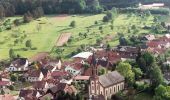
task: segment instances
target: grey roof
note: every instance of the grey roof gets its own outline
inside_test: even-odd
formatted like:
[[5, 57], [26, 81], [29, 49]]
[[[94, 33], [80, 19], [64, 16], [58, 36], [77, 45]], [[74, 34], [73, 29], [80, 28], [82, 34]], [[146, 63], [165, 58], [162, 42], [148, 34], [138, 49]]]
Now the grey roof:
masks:
[[114, 71], [112, 72], [111, 72], [107, 74], [99, 76], [99, 82], [101, 83], [103, 87], [106, 87], [116, 84], [125, 80], [123, 76], [122, 75], [121, 76], [119, 72], [115, 71]]

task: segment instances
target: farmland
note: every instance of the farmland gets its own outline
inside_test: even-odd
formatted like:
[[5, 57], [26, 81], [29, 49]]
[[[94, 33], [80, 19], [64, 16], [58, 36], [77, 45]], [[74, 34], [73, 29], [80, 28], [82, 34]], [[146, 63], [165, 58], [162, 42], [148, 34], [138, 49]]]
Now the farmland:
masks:
[[[7, 30], [0, 32], [0, 50], [1, 56], [0, 54], [0, 59], [5, 59], [9, 58], [9, 49], [14, 49], [15, 53], [21, 55], [21, 56], [30, 58], [34, 55], [39, 52], [51, 52], [52, 49], [55, 45], [59, 37], [62, 33], [71, 33], [72, 41], [66, 45], [62, 47], [59, 47], [64, 49], [63, 54], [64, 57], [68, 55], [73, 51], [74, 51], [83, 44], [84, 45], [92, 45], [96, 43], [96, 39], [100, 38], [105, 39], [105, 42], [111, 44], [109, 45], [114, 46], [119, 43], [117, 33], [123, 33], [125, 36], [138, 34], [151, 32], [149, 31], [151, 30], [146, 30], [141, 28], [145, 25], [150, 26], [153, 24], [153, 16], [150, 16], [146, 18], [145, 19], [139, 16], [134, 14], [130, 15], [126, 14], [121, 14], [117, 16], [114, 20], [113, 25], [113, 29], [110, 28], [111, 22], [107, 22], [107, 23], [102, 22], [103, 16], [106, 14], [100, 14], [96, 15], [51, 15], [45, 16], [36, 20], [34, 20], [29, 23], [20, 25], [21, 26], [13, 26], [11, 30]], [[25, 49], [25, 43], [28, 39], [32, 41], [32, 47], [35, 49]], [[134, 24], [139, 30], [136, 33], [131, 31], [129, 33], [129, 31]], [[75, 21], [76, 22], [76, 26], [77, 27], [73, 28], [69, 26], [71, 21]], [[19, 39], [21, 38], [24, 37], [23, 41], [14, 44], [15, 39]], [[16, 19], [21, 19], [21, 17], [13, 17], [11, 18], [6, 18], [12, 20], [18, 18]], [[109, 35], [113, 37], [113, 38], [107, 40], [106, 36], [108, 36]], [[102, 31], [98, 28], [102, 27]], [[87, 36], [84, 36], [85, 32]]]

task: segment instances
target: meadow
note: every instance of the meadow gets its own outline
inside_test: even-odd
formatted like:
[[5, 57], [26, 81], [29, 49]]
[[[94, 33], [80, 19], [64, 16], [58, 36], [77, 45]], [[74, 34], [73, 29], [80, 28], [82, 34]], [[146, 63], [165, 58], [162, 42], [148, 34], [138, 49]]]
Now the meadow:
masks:
[[[153, 24], [153, 16], [151, 16], [144, 18], [138, 15], [132, 14], [120, 14], [115, 18], [114, 19], [113, 25], [113, 29], [110, 28], [111, 22], [107, 22], [107, 23], [102, 22], [103, 16], [106, 14], [99, 14], [95, 15], [53, 15], [45, 16], [41, 18], [34, 20], [29, 23], [18, 26], [13, 26], [11, 30], [7, 30], [0, 32], [0, 60], [9, 58], [9, 50], [10, 48], [14, 49], [15, 53], [21, 55], [22, 57], [26, 57], [29, 58], [39, 52], [51, 52], [52, 49], [55, 45], [60, 34], [68, 32], [71, 32], [72, 40], [67, 46], [59, 47], [60, 48], [64, 48], [63, 56], [67, 56], [68, 55], [73, 51], [74, 51], [83, 44], [84, 45], [92, 45], [96, 43], [96, 38], [101, 38], [106, 39], [104, 38], [108, 35], [114, 37], [110, 40], [104, 42], [106, 42], [113, 46], [117, 45], [119, 42], [117, 33], [121, 33], [125, 35], [125, 36], [134, 35], [145, 33], [149, 33], [151, 31], [141, 28], [145, 26], [145, 25], [150, 26]], [[29, 40], [29, 38], [32, 42], [32, 47], [36, 49], [33, 50], [29, 49], [25, 51], [25, 41]], [[77, 27], [73, 28], [69, 26], [71, 21], [75, 21], [76, 22], [76, 26]], [[15, 39], [25, 38], [24, 39], [24, 40], [15, 44], [14, 43]], [[132, 28], [133, 24], [137, 27], [138, 31], [134, 32]], [[84, 34], [84, 33], [88, 33], [86, 38], [80, 36], [80, 32]], [[13, 20], [17, 18], [23, 18], [21, 17], [14, 17], [10, 18], [10, 17], [6, 19], [11, 19]], [[102, 34], [100, 29], [99, 28], [99, 27], [102, 27]], [[97, 21], [97, 24], [95, 24], [95, 21]]]

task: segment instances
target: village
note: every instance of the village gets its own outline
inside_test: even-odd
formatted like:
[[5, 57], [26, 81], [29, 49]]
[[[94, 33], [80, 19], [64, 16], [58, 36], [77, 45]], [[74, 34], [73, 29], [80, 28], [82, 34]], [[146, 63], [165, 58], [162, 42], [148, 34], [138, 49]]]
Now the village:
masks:
[[[49, 57], [48, 53], [40, 53], [35, 56], [31, 59], [25, 58], [17, 58], [12, 61], [10, 65], [6, 65], [6, 69], [5, 69], [0, 72], [0, 76], [1, 80], [0, 79], [1, 94], [4, 94], [0, 96], [1, 100], [7, 100], [2, 98], [9, 98], [7, 99], [9, 100], [51, 100], [54, 99], [61, 100], [63, 94], [67, 94], [64, 96], [75, 95], [76, 100], [81, 100], [80, 98], [92, 100], [110, 100], [112, 96], [120, 92], [128, 91], [129, 87], [127, 80], [120, 72], [120, 70], [118, 71], [116, 67], [122, 62], [129, 61], [136, 61], [137, 57], [143, 52], [147, 52], [151, 53], [156, 57], [163, 54], [167, 51], [170, 46], [170, 33], [163, 36], [159, 37], [149, 34], [141, 38], [144, 44], [140, 46], [123, 46], [119, 45], [116, 47], [103, 46], [98, 48], [92, 47], [88, 51], [79, 53], [75, 55], [67, 61], [63, 61], [59, 59], [54, 59]], [[170, 73], [168, 71], [164, 71], [164, 80], [166, 84], [170, 84], [170, 76], [169, 78]], [[145, 79], [142, 74], [140, 80], [145, 82], [151, 84], [149, 79]], [[162, 62], [163, 64], [170, 65], [170, 58], [166, 58], [166, 61]], [[12, 91], [17, 91], [18, 95], [14, 96], [10, 95]]]
[[0, 1], [0, 76], [0, 100], [170, 100], [170, 17], [170, 2], [167, 0], [159, 2], [152, 1], [150, 2], [139, 0], [129, 0], [113, 2], [112, 0], [70, 0], [43, 0], [38, 0], [33, 2], [29, 0], [16, 0], [16, 2], [8, 0], [9, 1]]

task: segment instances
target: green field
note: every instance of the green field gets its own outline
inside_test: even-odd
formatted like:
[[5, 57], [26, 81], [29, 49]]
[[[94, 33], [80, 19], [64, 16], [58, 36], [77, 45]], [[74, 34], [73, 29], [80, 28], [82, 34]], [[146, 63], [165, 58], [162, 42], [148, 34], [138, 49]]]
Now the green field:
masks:
[[[106, 23], [103, 23], [102, 21], [104, 14], [100, 14], [96, 15], [71, 15], [63, 17], [61, 17], [58, 15], [45, 16], [45, 17], [35, 20], [34, 20], [29, 23], [14, 27], [10, 30], [7, 30], [0, 33], [0, 59], [5, 59], [9, 57], [9, 49], [12, 48], [14, 49], [16, 53], [24, 57], [28, 57], [28, 58], [32, 56], [38, 52], [50, 52], [51, 50], [54, 46], [60, 34], [66, 32], [70, 32], [72, 33], [73, 41], [69, 43], [67, 47], [63, 47], [64, 49], [64, 53], [63, 51], [64, 56], [68, 55], [70, 52], [74, 51], [82, 44], [87, 44], [87, 45], [91, 44], [91, 45], [96, 43], [96, 39], [101, 37], [105, 37], [108, 33], [114, 37], [113, 39], [107, 42], [113, 46], [114, 46], [118, 44], [118, 38], [116, 33], [122, 33], [126, 35], [124, 36], [133, 35], [132, 32], [128, 33], [128, 29], [131, 30], [131, 25], [136, 25], [139, 30], [136, 34], [145, 33], [151, 32], [150, 31], [142, 29], [143, 25], [151, 26], [153, 23], [153, 16], [146, 18], [145, 19], [139, 16], [135, 15], [131, 15], [131, 16], [124, 14], [122, 14], [118, 15], [113, 24], [114, 28], [112, 31], [110, 27], [111, 23], [110, 22]], [[25, 45], [25, 41], [29, 39], [31, 39], [33, 47], [35, 47], [38, 49], [34, 50], [29, 50], [25, 51], [24, 48], [26, 48]], [[26, 35], [26, 37], [22, 43], [17, 43], [19, 44], [13, 45], [15, 40], [20, 38], [25, 35]], [[70, 22], [74, 20], [75, 22], [76, 20], [76, 27], [74, 28], [69, 27]], [[79, 32], [83, 33], [87, 33], [87, 38], [84, 38], [79, 36]], [[99, 27], [102, 26], [103, 28], [103, 33], [100, 33]], [[12, 19], [18, 18], [22, 18], [20, 17], [13, 17]], [[98, 24], [94, 24], [95, 21], [98, 21]], [[87, 29], [89, 29], [89, 32], [87, 32]], [[13, 36], [18, 36], [16, 37]]]

